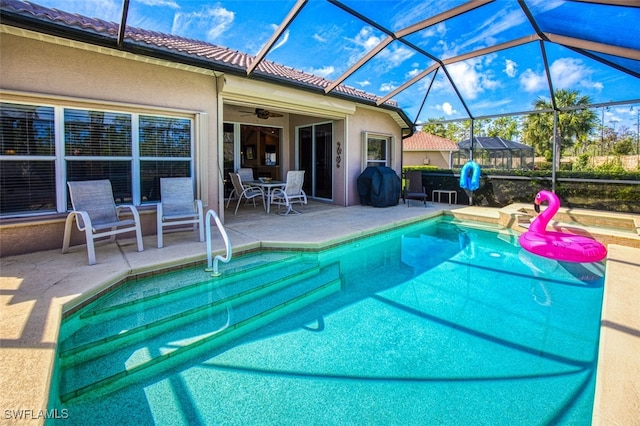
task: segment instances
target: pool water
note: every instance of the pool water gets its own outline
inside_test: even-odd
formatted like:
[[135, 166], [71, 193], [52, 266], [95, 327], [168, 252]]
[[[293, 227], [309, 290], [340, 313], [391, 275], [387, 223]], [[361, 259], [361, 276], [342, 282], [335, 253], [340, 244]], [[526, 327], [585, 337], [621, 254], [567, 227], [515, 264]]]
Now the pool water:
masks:
[[369, 425], [503, 425], [590, 424], [593, 404], [604, 264], [570, 264], [537, 257], [518, 247], [517, 236], [507, 231], [437, 219], [386, 232], [321, 252], [262, 252], [239, 257], [223, 267], [224, 277], [211, 279], [199, 267], [130, 282], [71, 315], [62, 325], [50, 407], [69, 410], [65, 424], [208, 425]]

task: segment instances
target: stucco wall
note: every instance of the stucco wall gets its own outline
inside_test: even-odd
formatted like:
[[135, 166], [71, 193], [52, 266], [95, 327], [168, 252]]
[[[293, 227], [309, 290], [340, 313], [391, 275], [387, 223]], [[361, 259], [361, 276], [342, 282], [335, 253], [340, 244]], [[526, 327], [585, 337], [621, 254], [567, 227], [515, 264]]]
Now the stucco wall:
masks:
[[366, 132], [393, 136], [393, 142], [392, 163], [390, 167], [394, 169], [399, 176], [401, 175], [402, 155], [401, 130], [396, 123], [390, 116], [383, 112], [366, 108], [357, 108], [356, 113], [348, 118], [347, 129], [347, 155], [345, 167], [348, 180], [347, 193], [347, 201], [348, 205], [353, 205], [360, 204], [360, 201], [357, 189], [357, 179], [364, 169], [363, 166], [363, 132]]
[[[215, 121], [217, 105], [216, 96], [216, 76], [173, 68], [154, 63], [120, 57], [108, 53], [100, 53], [83, 48], [74, 48], [49, 42], [2, 33], [0, 37], [0, 89], [4, 91], [0, 98], [4, 100], [28, 101], [30, 97], [17, 96], [14, 92], [38, 95], [32, 99], [36, 102], [44, 102], [48, 97], [64, 104], [105, 109], [105, 102], [112, 104], [109, 108], [136, 109], [158, 112], [164, 109], [207, 114], [209, 118], [206, 132], [203, 136], [205, 143], [195, 151], [207, 156], [206, 167], [196, 167], [196, 174], [200, 170], [198, 178], [206, 180], [206, 193], [200, 195], [213, 208], [218, 210], [218, 179], [216, 171], [210, 166], [216, 164], [216, 153], [217, 127]], [[63, 217], [43, 222], [34, 217], [34, 227], [8, 225], [4, 220], [0, 229], [1, 242], [0, 256], [62, 247]], [[155, 211], [143, 214], [143, 235], [155, 233]], [[84, 236], [74, 229], [73, 241], [82, 243]]]
[[[388, 112], [368, 107], [359, 107], [351, 102], [232, 76], [215, 76], [212, 72], [171, 64], [120, 52], [4, 28], [0, 41], [0, 99], [24, 102], [52, 103], [87, 108], [158, 113], [165, 111], [191, 115], [206, 114], [203, 127], [194, 129], [201, 143], [197, 144], [195, 171], [201, 198], [208, 208], [214, 208], [224, 219], [223, 202], [219, 196], [218, 134], [222, 129], [217, 109], [222, 99], [232, 99], [236, 105], [266, 103], [297, 114], [289, 114], [268, 124], [283, 127], [282, 165], [284, 171], [295, 168], [295, 126], [306, 120], [313, 123], [333, 121], [334, 125], [334, 181], [333, 202], [339, 205], [359, 205], [356, 181], [362, 171], [363, 151], [362, 132], [393, 136], [393, 168], [401, 174], [401, 129]], [[31, 218], [27, 222], [3, 220], [0, 224], [1, 237], [0, 256], [25, 253], [61, 247], [65, 214], [57, 214], [45, 219]], [[142, 209], [144, 235], [155, 234], [155, 209], [148, 207]], [[336, 164], [336, 142], [341, 142], [342, 153], [339, 169]], [[251, 117], [225, 117], [223, 121], [251, 122]], [[84, 235], [75, 230], [72, 238], [75, 243], [83, 243]], [[295, 115], [305, 118], [298, 121], [291, 119]]]
[[445, 169], [450, 168], [450, 151], [405, 151], [403, 154], [403, 166], [415, 166], [430, 165]]

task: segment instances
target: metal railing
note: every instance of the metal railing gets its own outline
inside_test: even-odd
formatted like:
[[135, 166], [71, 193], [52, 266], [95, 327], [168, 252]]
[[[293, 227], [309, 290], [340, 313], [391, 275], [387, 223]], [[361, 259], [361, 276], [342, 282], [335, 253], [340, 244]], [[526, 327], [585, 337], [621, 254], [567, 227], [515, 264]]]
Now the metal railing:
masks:
[[[206, 224], [206, 239], [207, 261], [207, 268], [204, 270], [208, 272], [214, 272], [210, 275], [213, 277], [217, 277], [221, 275], [218, 268], [219, 261], [227, 263], [231, 260], [232, 254], [232, 248], [228, 236], [220, 219], [214, 210], [208, 210], [205, 220]], [[225, 256], [220, 255], [212, 256], [211, 237], [211, 222], [210, 217], [214, 217], [213, 218], [225, 244], [226, 252]]]

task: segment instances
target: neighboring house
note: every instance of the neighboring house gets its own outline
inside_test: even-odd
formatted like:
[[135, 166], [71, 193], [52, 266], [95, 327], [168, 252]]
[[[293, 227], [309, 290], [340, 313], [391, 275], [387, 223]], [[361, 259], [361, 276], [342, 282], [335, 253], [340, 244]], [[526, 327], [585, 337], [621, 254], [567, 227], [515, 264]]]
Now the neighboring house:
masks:
[[411, 136], [403, 140], [403, 166], [407, 166], [430, 165], [445, 169], [452, 168], [452, 161], [453, 153], [459, 149], [457, 145], [454, 141], [421, 131], [417, 131]]
[[[340, 84], [326, 94], [330, 81], [261, 59], [249, 76], [246, 71], [254, 56], [195, 40], [127, 27], [123, 38], [119, 38], [119, 25], [12, 0], [1, 0], [0, 61], [0, 144], [0, 230], [2, 238], [1, 256], [61, 247], [64, 222], [69, 206], [67, 181], [110, 178], [118, 202], [138, 205], [143, 219], [143, 235], [154, 234], [159, 177], [191, 176], [199, 198], [224, 219], [224, 200], [229, 191], [227, 173], [242, 167], [253, 167], [255, 175], [284, 179], [288, 170], [305, 170], [305, 190], [309, 197], [342, 206], [359, 204], [356, 179], [368, 164], [386, 165], [401, 173], [403, 134], [411, 133], [412, 123], [394, 101], [383, 102], [373, 95]], [[73, 240], [82, 243], [82, 236], [74, 231]]]

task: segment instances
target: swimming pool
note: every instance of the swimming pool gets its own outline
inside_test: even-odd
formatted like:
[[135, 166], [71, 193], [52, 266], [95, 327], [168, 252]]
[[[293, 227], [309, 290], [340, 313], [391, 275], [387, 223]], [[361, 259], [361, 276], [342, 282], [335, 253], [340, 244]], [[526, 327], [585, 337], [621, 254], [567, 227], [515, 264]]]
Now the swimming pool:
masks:
[[603, 266], [560, 263], [531, 255], [517, 246], [516, 237], [506, 231], [491, 230], [434, 219], [319, 252], [261, 252], [239, 257], [223, 267], [224, 277], [210, 280], [200, 267], [131, 282], [64, 319], [60, 334], [58, 365], [53, 382], [51, 408], [68, 409], [67, 424], [445, 424], [590, 424], [593, 400], [600, 314], [603, 289]]

